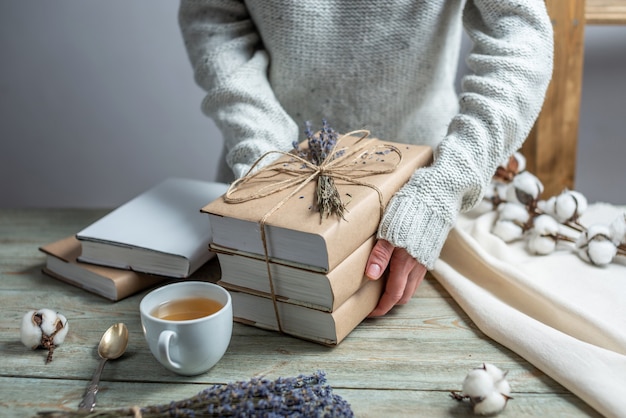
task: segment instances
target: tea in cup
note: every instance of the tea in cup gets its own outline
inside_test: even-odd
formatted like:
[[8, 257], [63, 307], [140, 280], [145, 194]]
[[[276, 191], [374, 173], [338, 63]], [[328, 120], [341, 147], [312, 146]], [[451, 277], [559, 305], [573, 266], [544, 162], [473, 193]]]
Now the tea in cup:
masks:
[[165, 368], [182, 375], [196, 375], [206, 372], [216, 364], [225, 354], [231, 339], [233, 318], [231, 297], [227, 290], [218, 285], [206, 282], [189, 281], [170, 284], [154, 290], [146, 295], [140, 303], [141, 322], [145, 338], [152, 354]]

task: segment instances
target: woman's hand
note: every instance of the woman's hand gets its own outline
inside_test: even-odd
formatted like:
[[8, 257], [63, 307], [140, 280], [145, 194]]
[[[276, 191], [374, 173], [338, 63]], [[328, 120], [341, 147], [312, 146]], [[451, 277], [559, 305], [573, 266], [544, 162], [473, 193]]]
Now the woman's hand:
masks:
[[369, 317], [381, 316], [386, 314], [397, 304], [406, 304], [411, 298], [422, 281], [427, 270], [423, 265], [419, 263], [403, 248], [395, 247], [387, 241], [379, 239], [372, 250], [368, 260], [365, 273], [368, 278], [372, 280], [379, 280], [389, 265], [389, 273], [386, 285], [385, 290], [377, 306], [369, 315]]

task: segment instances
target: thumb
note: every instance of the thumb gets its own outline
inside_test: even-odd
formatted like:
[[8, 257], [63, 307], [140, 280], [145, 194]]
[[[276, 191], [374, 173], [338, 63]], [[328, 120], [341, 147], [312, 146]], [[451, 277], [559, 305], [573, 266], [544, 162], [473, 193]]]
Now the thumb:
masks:
[[380, 278], [387, 267], [391, 258], [394, 248], [392, 244], [385, 240], [379, 239], [376, 243], [371, 252], [367, 262], [365, 274], [369, 279], [376, 280]]

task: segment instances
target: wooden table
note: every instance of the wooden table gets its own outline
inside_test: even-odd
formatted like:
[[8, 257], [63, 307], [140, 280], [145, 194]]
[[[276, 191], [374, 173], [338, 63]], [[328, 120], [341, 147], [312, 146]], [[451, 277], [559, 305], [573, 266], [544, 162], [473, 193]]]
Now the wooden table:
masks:
[[[42, 410], [76, 408], [98, 362], [96, 347], [103, 332], [113, 323], [126, 322], [130, 332], [128, 351], [122, 358], [107, 363], [102, 376], [97, 408], [101, 409], [140, 405], [160, 404], [189, 397], [211, 385], [265, 376], [269, 378], [293, 376], [323, 370], [335, 392], [349, 402], [357, 417], [445, 417], [472, 416], [466, 403], [460, 403], [449, 398], [450, 391], [459, 390], [467, 372], [486, 360], [508, 371], [514, 398], [501, 416], [573, 417], [597, 415], [593, 410], [557, 383], [514, 353], [486, 337], [433, 278], [429, 277], [409, 304], [395, 309], [384, 318], [365, 320], [339, 347], [331, 348], [236, 323], [231, 343], [224, 358], [210, 372], [194, 377], [182, 377], [167, 371], [150, 354], [141, 331], [138, 306], [144, 293], [113, 303], [44, 275], [41, 271], [45, 258], [38, 248], [42, 245], [72, 234], [105, 214], [104, 210], [0, 210], [0, 348], [0, 416], [14, 417], [31, 416]], [[52, 363], [45, 364], [46, 350], [31, 350], [22, 345], [19, 334], [21, 318], [29, 309], [52, 308], [66, 315], [71, 326], [65, 343], [56, 349]], [[195, 275], [195, 279], [215, 279], [220, 267], [211, 261]]]

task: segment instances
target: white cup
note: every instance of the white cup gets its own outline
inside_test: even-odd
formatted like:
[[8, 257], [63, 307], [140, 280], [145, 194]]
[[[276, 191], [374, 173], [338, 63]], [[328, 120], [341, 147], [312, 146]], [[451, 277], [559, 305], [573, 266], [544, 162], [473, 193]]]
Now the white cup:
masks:
[[[212, 283], [192, 281], [169, 284], [154, 290], [145, 296], [140, 303], [140, 312], [143, 332], [151, 352], [158, 361], [166, 368], [178, 374], [185, 375], [196, 375], [206, 372], [211, 368], [223, 357], [231, 340], [233, 321], [232, 304], [230, 294], [222, 287]], [[178, 320], [162, 319], [153, 315], [156, 308], [169, 301], [201, 297], [216, 301], [221, 305], [221, 309], [214, 313], [196, 319]]]

